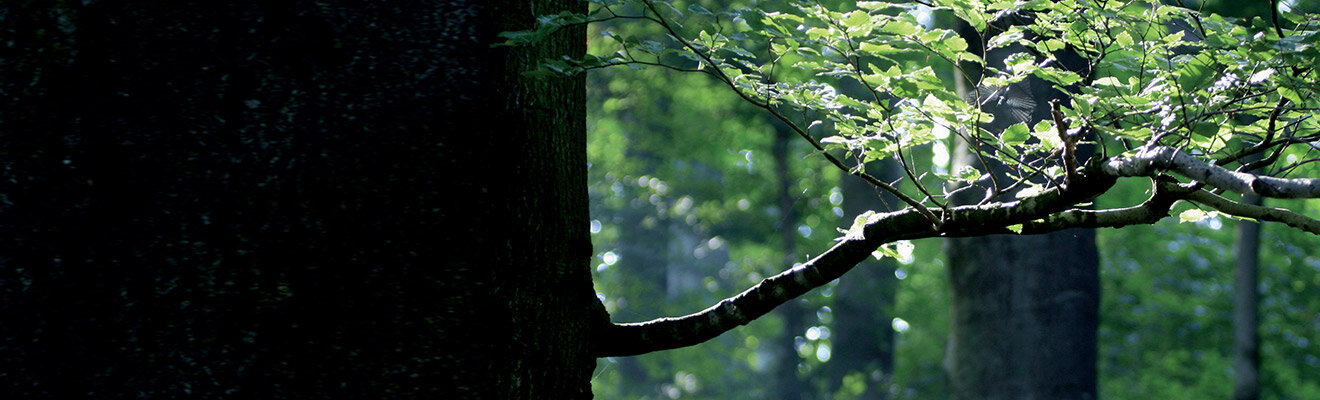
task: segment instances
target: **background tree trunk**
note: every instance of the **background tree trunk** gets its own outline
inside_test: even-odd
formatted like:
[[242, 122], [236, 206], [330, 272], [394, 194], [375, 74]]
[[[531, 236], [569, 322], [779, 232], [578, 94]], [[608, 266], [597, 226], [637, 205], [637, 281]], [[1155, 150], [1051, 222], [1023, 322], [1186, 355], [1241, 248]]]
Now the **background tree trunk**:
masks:
[[[992, 235], [983, 237], [950, 239], [945, 242], [951, 285], [951, 331], [944, 365], [950, 391], [954, 399], [1095, 399], [1097, 391], [1097, 331], [1099, 320], [1099, 271], [1094, 229], [1072, 229], [1043, 235], [1027, 236]], [[1035, 77], [1004, 88], [981, 88], [980, 97], [972, 96], [997, 118], [984, 128], [996, 133], [1019, 121], [1031, 125], [1050, 116], [1049, 99], [1067, 97]], [[1023, 50], [1015, 45], [994, 50], [983, 58], [995, 68], [1003, 69], [1005, 56]], [[965, 142], [959, 141], [954, 165], [972, 165], [984, 171], [983, 166], [970, 154]], [[970, 204], [983, 199], [985, 188], [971, 188], [953, 203]], [[982, 45], [982, 37], [964, 24], [958, 29], [973, 47]], [[1082, 70], [1075, 56], [1060, 51], [1061, 65], [1075, 71]], [[1001, 166], [991, 164], [989, 173], [1001, 174]], [[1079, 151], [1079, 163], [1090, 155]]]
[[499, 31], [530, 28], [534, 15], [585, 7], [568, 0], [532, 1], [450, 1], [403, 7], [349, 3], [179, 2], [138, 7], [114, 2], [18, 2], [0, 7], [8, 56], [0, 69], [0, 164], [5, 169], [0, 194], [0, 338], [0, 391], [17, 398], [158, 397], [173, 398], [587, 398], [594, 360], [589, 354], [590, 324], [606, 320], [589, 282], [582, 79], [530, 79], [519, 74], [545, 56], [583, 51], [582, 31], [570, 31], [533, 48], [490, 48]]
[[945, 365], [951, 393], [957, 399], [1094, 399], [1096, 391], [1096, 330], [1098, 322], [1098, 265], [1092, 230], [1063, 231], [1063, 233], [1025, 237], [998, 236], [970, 239], [953, 239], [946, 242], [953, 291], [951, 329]]
[[[889, 398], [889, 388], [893, 381], [895, 333], [892, 327], [898, 280], [895, 276], [897, 262], [890, 257], [879, 260], [869, 259], [861, 263], [839, 280], [834, 300], [832, 338], [834, 349], [831, 361], [825, 364], [831, 392], [839, 392], [847, 375], [860, 372], [867, 388], [857, 399], [876, 400]], [[873, 186], [861, 179], [849, 176], [842, 178], [841, 187], [845, 220], [840, 226], [849, 226], [851, 219], [869, 210], [880, 212], [893, 211], [900, 203], [890, 194], [881, 195]], [[873, 168], [869, 172], [887, 182], [898, 180], [900, 167], [891, 160], [880, 163], [883, 168]]]
[[[1237, 221], [1234, 247], [1235, 263], [1235, 289], [1233, 322], [1234, 330], [1234, 347], [1233, 360], [1234, 380], [1233, 399], [1238, 400], [1256, 400], [1259, 396], [1259, 379], [1260, 357], [1259, 353], [1258, 276], [1260, 237], [1260, 222]], [[1243, 204], [1262, 205], [1261, 197], [1250, 195], [1243, 195]]]
[[[808, 383], [798, 371], [802, 360], [797, 351], [797, 342], [806, 329], [807, 312], [804, 300], [795, 299], [778, 307], [775, 311], [782, 319], [784, 325], [780, 341], [776, 346], [778, 351], [776, 361], [776, 397], [783, 399], [799, 400], [808, 398], [810, 388]], [[795, 139], [792, 132], [786, 126], [775, 124], [775, 136], [771, 151], [775, 164], [778, 207], [781, 211], [781, 216], [776, 227], [780, 235], [784, 255], [782, 265], [791, 266], [798, 262], [796, 246], [797, 228], [798, 223], [791, 189], [795, 180], [789, 170], [789, 150], [791, 142]]]

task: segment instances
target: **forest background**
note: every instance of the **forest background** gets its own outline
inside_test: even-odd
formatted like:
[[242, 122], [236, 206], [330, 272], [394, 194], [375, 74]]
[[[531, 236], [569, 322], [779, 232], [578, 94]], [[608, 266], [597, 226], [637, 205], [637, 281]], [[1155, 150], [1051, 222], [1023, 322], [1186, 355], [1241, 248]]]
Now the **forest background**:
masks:
[[[708, 76], [656, 68], [612, 67], [588, 72], [588, 129], [595, 287], [617, 322], [691, 313], [778, 272], [777, 268], [811, 257], [807, 249], [824, 249], [863, 211], [889, 206], [862, 181], [834, 169], [762, 109], [754, 107]], [[749, 324], [698, 346], [631, 357], [601, 358], [591, 385], [600, 398], [947, 398], [942, 366], [949, 329], [949, 286], [942, 239], [924, 239], [893, 248], [895, 256], [861, 265], [839, 281], [812, 292]], [[1098, 371], [1101, 398], [1222, 398], [1233, 391], [1234, 219], [1216, 216], [1190, 222], [1168, 217], [1156, 225], [1097, 230], [1101, 281]], [[1260, 392], [1263, 398], [1320, 398], [1320, 304], [1320, 242], [1314, 235], [1268, 222], [1260, 230]], [[588, 34], [589, 54], [608, 54], [617, 43], [600, 34], [651, 36], [663, 34], [658, 27], [624, 23], [593, 24]], [[1218, 1], [1183, 5], [1248, 23], [1254, 18], [1269, 19], [1269, 2]], [[947, 138], [913, 152], [935, 172], [948, 173], [952, 152]], [[1140, 201], [1146, 188], [1127, 186], [1100, 200], [1104, 208]], [[1316, 209], [1315, 200], [1268, 200], [1272, 204], [1299, 211]], [[715, 10], [747, 5], [739, 2], [699, 1], [690, 5]], [[929, 26], [952, 26], [953, 21], [932, 17], [921, 21]], [[826, 2], [831, 8], [846, 10], [851, 2]]]

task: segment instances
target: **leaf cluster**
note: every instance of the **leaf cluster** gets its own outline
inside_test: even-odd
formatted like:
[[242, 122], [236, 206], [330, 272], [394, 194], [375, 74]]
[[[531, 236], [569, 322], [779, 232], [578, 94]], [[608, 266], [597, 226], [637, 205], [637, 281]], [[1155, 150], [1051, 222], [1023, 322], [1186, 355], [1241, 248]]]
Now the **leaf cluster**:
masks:
[[[948, 208], [949, 188], [979, 182], [989, 187], [985, 202], [1004, 194], [1030, 195], [1065, 182], [1064, 139], [1078, 135], [1105, 153], [1130, 151], [1143, 146], [1172, 146], [1211, 164], [1282, 175], [1313, 161], [1320, 124], [1312, 115], [1317, 108], [1315, 69], [1320, 53], [1315, 16], [1284, 14], [1286, 26], [1270, 26], [1259, 19], [1245, 26], [1212, 14], [1167, 5], [1109, 1], [937, 1], [925, 4], [864, 1], [849, 10], [835, 10], [813, 1], [789, 1], [777, 7], [748, 7], [716, 12], [699, 5], [655, 0], [596, 0], [587, 15], [563, 14], [540, 18], [535, 30], [506, 33], [507, 45], [527, 44], [568, 25], [633, 22], [659, 26], [657, 37], [641, 38], [600, 30], [600, 36], [618, 43], [614, 53], [548, 60], [543, 71], [568, 75], [611, 66], [656, 67], [708, 75], [746, 101], [788, 124], [837, 168], [864, 178], [864, 164], [890, 158], [900, 160], [915, 191], [903, 194], [894, 183], [868, 179], [916, 208]], [[1069, 94], [1060, 110], [1067, 126], [1050, 119], [994, 124], [993, 98], [1030, 78]], [[966, 143], [980, 160], [950, 173], [922, 170], [911, 160], [913, 149], [947, 137]], [[923, 19], [948, 13], [969, 25], [975, 35], [930, 27]], [[1017, 50], [1000, 60], [981, 59], [1004, 47]], [[922, 184], [930, 173], [948, 183], [941, 188]], [[1080, 66], [1065, 66], [1064, 57], [1081, 57]], [[996, 176], [995, 165], [1007, 166], [1005, 176]], [[1264, 159], [1245, 163], [1255, 153]]]

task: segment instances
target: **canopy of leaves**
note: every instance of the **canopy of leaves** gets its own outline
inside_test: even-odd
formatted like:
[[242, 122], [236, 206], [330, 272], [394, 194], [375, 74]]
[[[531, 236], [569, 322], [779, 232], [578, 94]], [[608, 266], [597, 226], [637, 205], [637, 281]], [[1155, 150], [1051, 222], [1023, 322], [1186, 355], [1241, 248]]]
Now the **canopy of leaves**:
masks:
[[[543, 18], [538, 30], [510, 34], [511, 45], [532, 40], [569, 24], [623, 20], [645, 21], [661, 28], [662, 35], [643, 38], [601, 31], [600, 35], [617, 42], [616, 52], [547, 62], [546, 71], [574, 73], [617, 65], [658, 67], [707, 74], [746, 101], [787, 124], [837, 168], [861, 176], [897, 196], [939, 225], [933, 209], [948, 209], [948, 191], [915, 178], [928, 173], [910, 163], [911, 150], [950, 134], [976, 148], [980, 165], [956, 174], [938, 174], [951, 184], [978, 182], [988, 190], [985, 202], [1004, 194], [1033, 195], [1046, 189], [1063, 187], [1072, 165], [1065, 141], [1093, 142], [1112, 163], [1105, 172], [1117, 176], [1161, 174], [1203, 164], [1280, 176], [1295, 174], [1311, 161], [1320, 125], [1312, 115], [1317, 108], [1314, 66], [1320, 58], [1313, 16], [1286, 14], [1279, 25], [1239, 25], [1220, 17], [1173, 6], [1124, 2], [1054, 1], [997, 2], [963, 1], [935, 2], [929, 5], [859, 2], [855, 10], [832, 10], [816, 2], [792, 1], [780, 4], [784, 13], [760, 6], [713, 12], [695, 3], [683, 10], [669, 1], [600, 0], [591, 15], [565, 15]], [[986, 103], [1026, 77], [1038, 78], [1070, 94], [1056, 119], [994, 131], [985, 128], [997, 117], [984, 111]], [[862, 174], [862, 164], [893, 157], [905, 165], [913, 192]], [[946, 12], [974, 26], [980, 43], [972, 43], [952, 30], [924, 27], [919, 19]], [[1137, 150], [1166, 148], [1192, 156], [1184, 162], [1156, 163], [1154, 170], [1142, 158], [1123, 159], [1119, 152], [1155, 157]], [[1002, 60], [981, 60], [985, 52], [1010, 45], [1023, 49]], [[850, 165], [825, 151], [846, 149], [859, 162]], [[1064, 69], [1060, 57], [1083, 57], [1081, 70]], [[1006, 175], [989, 174], [991, 162], [1008, 166]], [[924, 66], [902, 61], [916, 56], [928, 61]], [[1209, 184], [1237, 190], [1212, 179], [1194, 176]], [[841, 85], [858, 85], [864, 90], [843, 92]], [[1314, 188], [1289, 197], [1314, 197]], [[941, 77], [936, 68], [955, 71], [952, 77]], [[1265, 159], [1248, 163], [1242, 160], [1256, 153]], [[958, 80], [968, 83], [966, 93], [958, 93]]]

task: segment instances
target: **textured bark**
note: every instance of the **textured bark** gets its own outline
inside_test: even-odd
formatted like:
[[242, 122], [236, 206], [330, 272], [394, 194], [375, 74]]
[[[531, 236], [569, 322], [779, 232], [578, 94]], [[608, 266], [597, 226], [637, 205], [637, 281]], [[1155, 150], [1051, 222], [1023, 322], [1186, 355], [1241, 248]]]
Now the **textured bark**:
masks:
[[1279, 178], [1229, 170], [1209, 163], [1172, 147], [1162, 146], [1145, 146], [1136, 150], [1132, 155], [1112, 158], [1102, 165], [1105, 173], [1116, 176], [1145, 176], [1166, 172], [1173, 172], [1211, 186], [1237, 193], [1254, 195], [1273, 198], [1313, 198], [1320, 197], [1320, 179], [1310, 178]]
[[499, 31], [531, 27], [533, 14], [584, 7], [578, 1], [531, 1], [445, 1], [397, 7], [353, 2], [173, 2], [134, 7], [117, 2], [8, 2], [0, 8], [7, 59], [0, 66], [0, 164], [6, 170], [0, 184], [0, 328], [0, 391], [17, 398], [562, 398], [590, 396], [589, 324], [605, 320], [589, 284], [582, 80], [535, 80], [518, 74], [543, 56], [582, 51], [581, 31], [569, 32], [537, 47], [491, 49]]
[[951, 329], [945, 366], [953, 398], [962, 399], [1095, 399], [1096, 381], [1096, 327], [1098, 323], [1098, 265], [1092, 230], [1069, 230], [1051, 234], [1018, 237], [1001, 235], [949, 240], [947, 248], [953, 291]]

